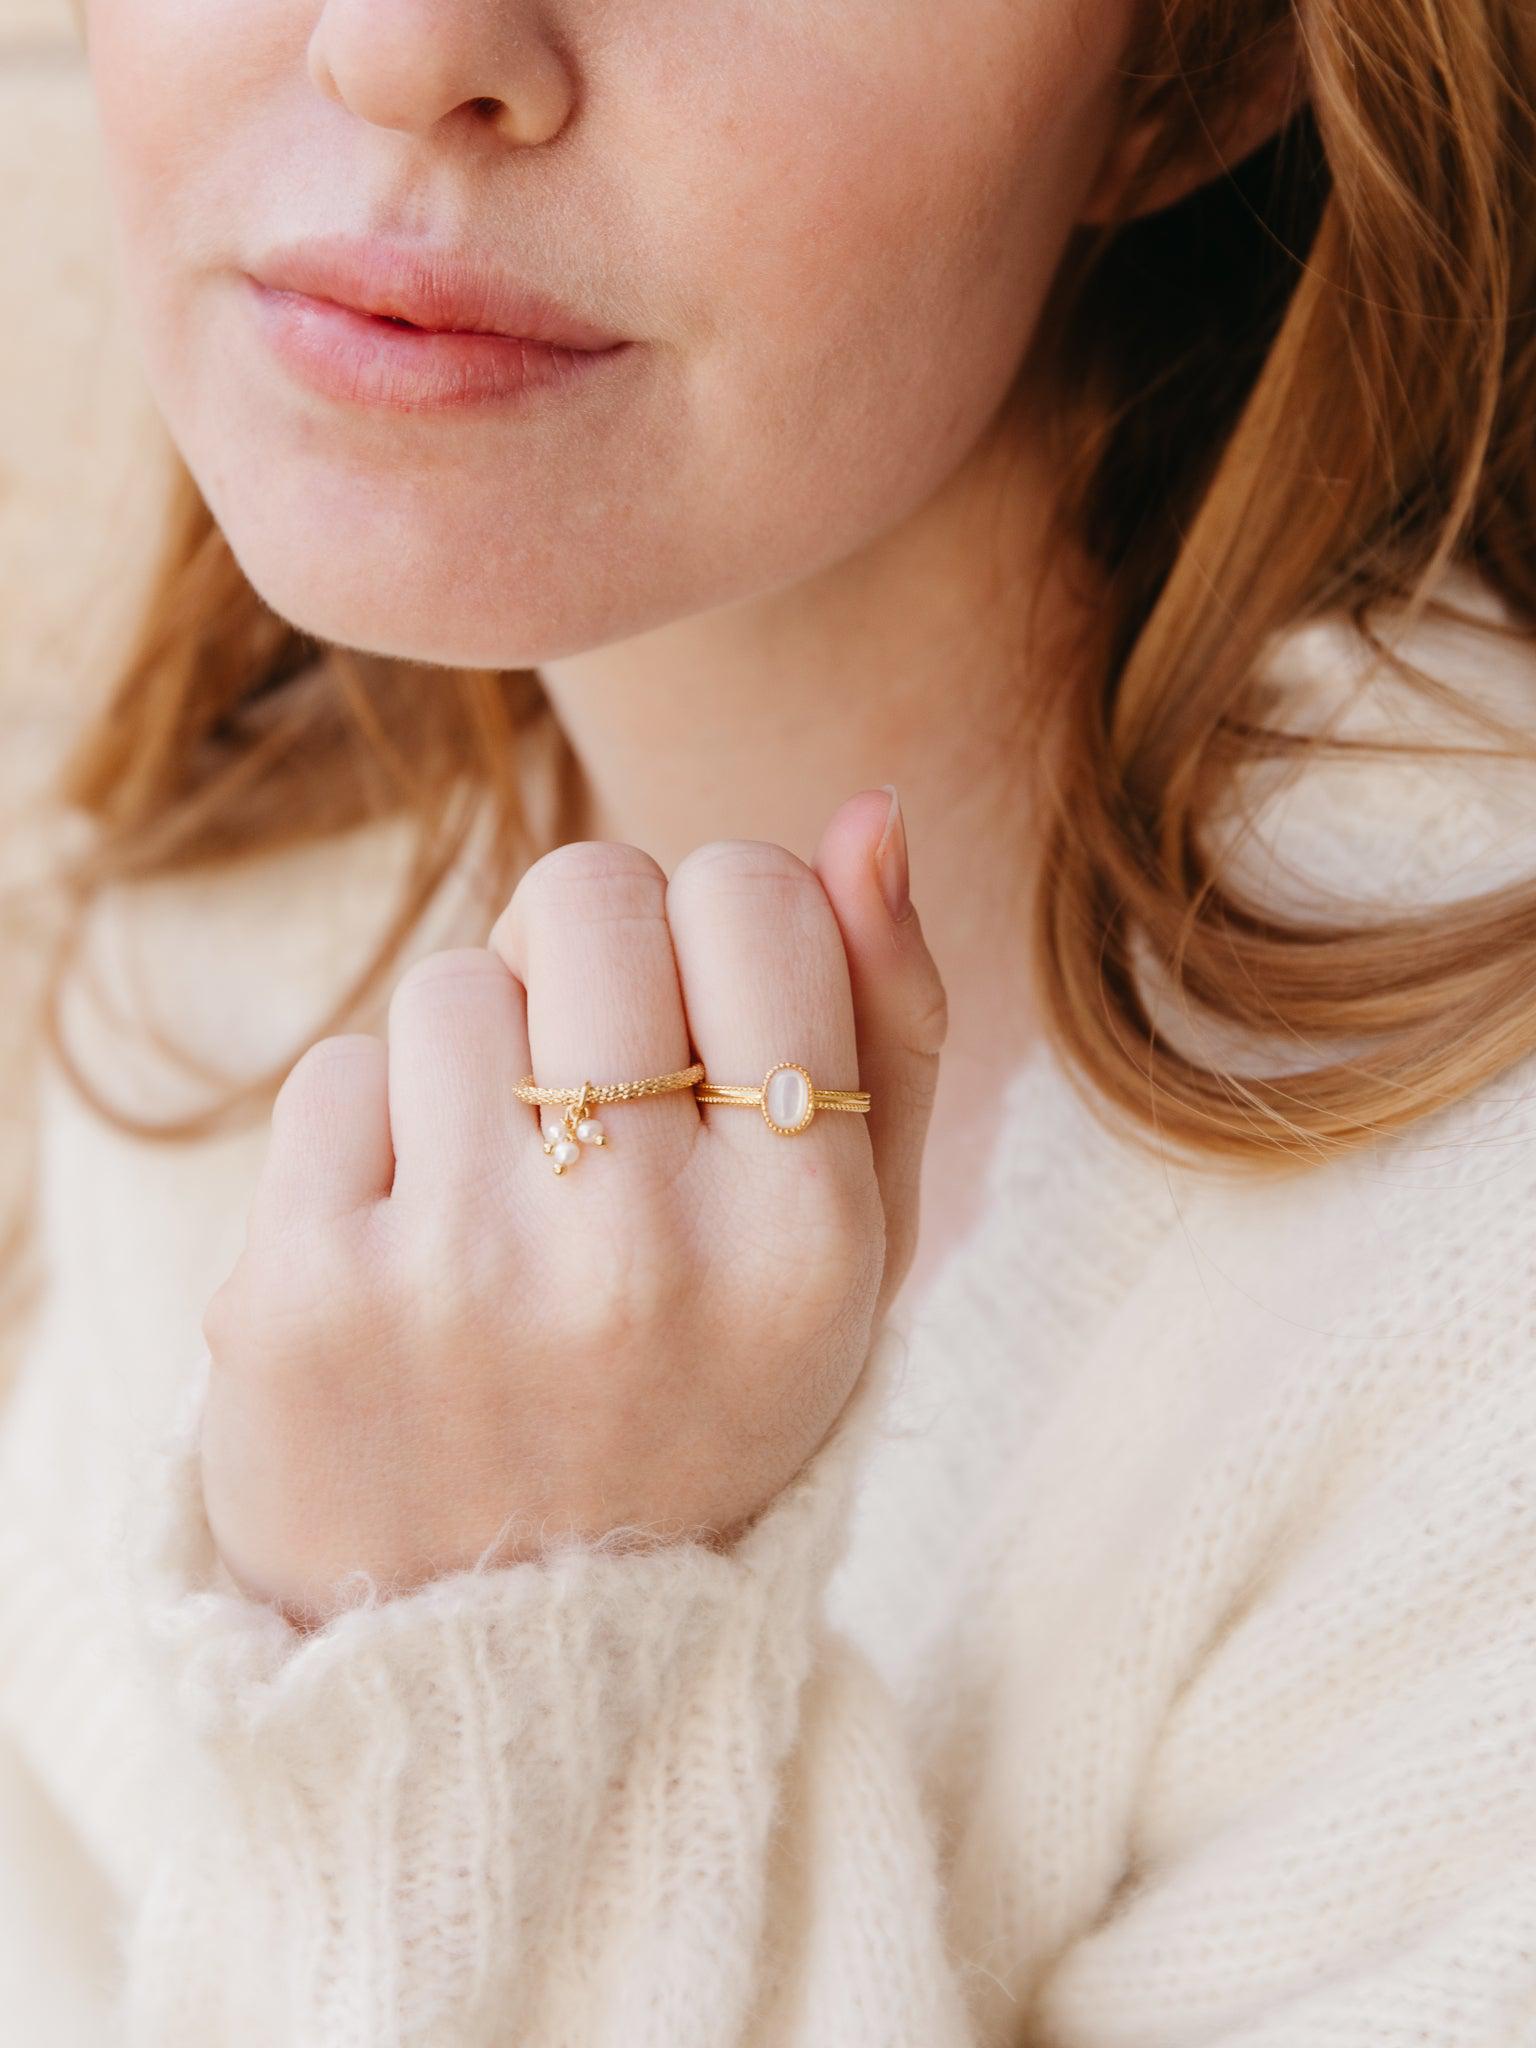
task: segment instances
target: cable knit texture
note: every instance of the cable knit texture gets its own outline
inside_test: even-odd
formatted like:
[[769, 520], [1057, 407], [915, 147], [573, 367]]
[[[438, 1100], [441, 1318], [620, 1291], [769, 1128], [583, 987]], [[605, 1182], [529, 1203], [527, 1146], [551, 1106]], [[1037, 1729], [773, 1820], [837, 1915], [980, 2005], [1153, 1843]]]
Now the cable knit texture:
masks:
[[[234, 1588], [212, 1554], [198, 1479], [202, 1307], [238, 1252], [265, 1131], [155, 1148], [103, 1126], [46, 1072], [41, 1217], [50, 1283], [0, 1434], [0, 2014], [24, 2048], [1186, 2048], [1532, 2048], [1536, 2017], [1536, 1059], [1351, 1158], [1261, 1181], [1142, 1153], [1042, 1048], [1008, 1082], [978, 1221], [919, 1298], [885, 1324], [843, 1426], [732, 1551], [566, 1545], [539, 1561], [458, 1573], [390, 1600], [363, 1582], [356, 1605], [307, 1637]], [[103, 994], [240, 1066], [280, 1051], [373, 943], [408, 845], [390, 824], [328, 844], [114, 893], [95, 917], [91, 953]], [[1536, 767], [1448, 758], [1315, 764], [1280, 796], [1256, 768], [1216, 827], [1249, 892], [1278, 903], [1412, 905], [1536, 876]], [[1318, 621], [1276, 647], [1272, 674], [1295, 714], [1427, 734], [1431, 717], [1339, 621]], [[1426, 624], [1409, 647], [1440, 677], [1533, 724], [1536, 655], [1516, 641]], [[184, 1079], [128, 1056], [82, 996], [70, 1012], [77, 1045], [137, 1108], [174, 1107]], [[405, 956], [484, 935], [484, 907], [467, 886], [434, 907]], [[1212, 1033], [1181, 1010], [1166, 1022], [1210, 1050]]]

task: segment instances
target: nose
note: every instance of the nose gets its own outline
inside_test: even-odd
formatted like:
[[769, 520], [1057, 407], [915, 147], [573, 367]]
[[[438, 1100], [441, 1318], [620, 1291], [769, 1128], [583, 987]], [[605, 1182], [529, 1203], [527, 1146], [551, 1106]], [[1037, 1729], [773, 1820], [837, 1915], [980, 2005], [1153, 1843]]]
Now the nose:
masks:
[[541, 25], [542, 8], [527, 0], [325, 0], [308, 46], [308, 71], [320, 90], [365, 121], [414, 134], [424, 133], [463, 108], [467, 119], [480, 119], [508, 142], [524, 146], [551, 141], [568, 122], [574, 102], [574, 83], [567, 63]]

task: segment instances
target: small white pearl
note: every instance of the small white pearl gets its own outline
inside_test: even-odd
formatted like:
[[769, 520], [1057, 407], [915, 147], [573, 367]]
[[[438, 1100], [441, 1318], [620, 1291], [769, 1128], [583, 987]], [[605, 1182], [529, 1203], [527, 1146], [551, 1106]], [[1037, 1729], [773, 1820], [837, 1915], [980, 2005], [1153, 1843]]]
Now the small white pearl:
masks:
[[604, 1138], [604, 1128], [600, 1120], [584, 1117], [576, 1126], [576, 1136], [582, 1143], [592, 1143]]
[[555, 1144], [561, 1141], [565, 1136], [564, 1125], [554, 1121], [545, 1122], [543, 1130], [544, 1139], [546, 1143]]
[[580, 1157], [580, 1149], [576, 1143], [563, 1139], [555, 1145], [552, 1156], [556, 1166], [568, 1166], [576, 1162]]

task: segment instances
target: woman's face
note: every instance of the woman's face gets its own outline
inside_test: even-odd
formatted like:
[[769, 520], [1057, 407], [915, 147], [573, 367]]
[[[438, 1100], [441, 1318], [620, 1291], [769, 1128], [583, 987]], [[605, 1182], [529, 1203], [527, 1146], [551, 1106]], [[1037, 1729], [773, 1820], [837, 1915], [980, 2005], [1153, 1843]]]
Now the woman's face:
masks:
[[[250, 580], [274, 610], [315, 635], [360, 648], [457, 666], [530, 666], [802, 580], [854, 553], [923, 502], [960, 467], [1007, 394], [1062, 248], [1108, 143], [1131, 0], [88, 0], [87, 33], [122, 271], [152, 388], [177, 444]], [[376, 236], [490, 265], [632, 344], [581, 375], [513, 397], [430, 407], [319, 391], [273, 347], [252, 277], [279, 246], [329, 234]]]

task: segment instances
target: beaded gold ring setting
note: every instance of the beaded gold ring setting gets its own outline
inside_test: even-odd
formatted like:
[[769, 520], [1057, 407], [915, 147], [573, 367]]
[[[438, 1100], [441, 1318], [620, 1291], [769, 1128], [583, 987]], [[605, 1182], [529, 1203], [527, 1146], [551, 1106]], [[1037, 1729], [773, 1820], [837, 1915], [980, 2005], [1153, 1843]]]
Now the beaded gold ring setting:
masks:
[[522, 1100], [536, 1105], [565, 1106], [564, 1118], [546, 1120], [543, 1127], [543, 1151], [553, 1159], [553, 1171], [558, 1177], [579, 1160], [582, 1145], [604, 1146], [608, 1139], [603, 1123], [588, 1114], [591, 1108], [608, 1103], [622, 1102], [693, 1086], [706, 1072], [701, 1061], [683, 1070], [630, 1083], [596, 1084], [586, 1080], [577, 1088], [550, 1088], [536, 1086], [530, 1073], [512, 1091]]
[[701, 1082], [694, 1092], [700, 1104], [756, 1106], [769, 1130], [780, 1136], [797, 1136], [807, 1129], [820, 1109], [867, 1113], [871, 1105], [867, 1091], [827, 1089], [816, 1087], [806, 1066], [786, 1060], [769, 1068], [761, 1084], [755, 1086]]
[[563, 1107], [563, 1117], [543, 1122], [543, 1150], [552, 1160], [557, 1177], [580, 1160], [583, 1146], [604, 1146], [609, 1141], [603, 1123], [588, 1112], [603, 1104], [621, 1102], [688, 1087], [700, 1104], [757, 1107], [769, 1131], [784, 1137], [801, 1135], [821, 1109], [868, 1113], [872, 1102], [867, 1091], [818, 1088], [804, 1064], [785, 1060], [769, 1068], [760, 1085], [713, 1084], [705, 1080], [702, 1061], [676, 1072], [627, 1083], [596, 1084], [588, 1080], [573, 1088], [540, 1087], [529, 1074], [513, 1087], [518, 1098], [533, 1105]]

